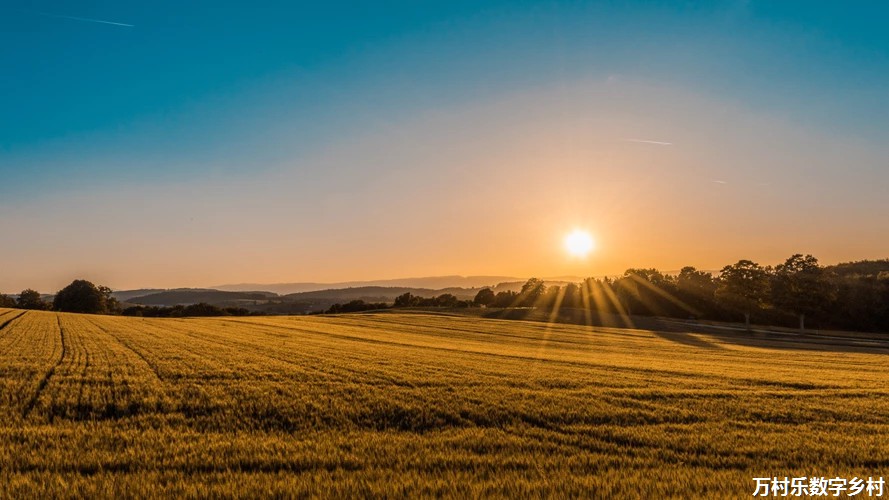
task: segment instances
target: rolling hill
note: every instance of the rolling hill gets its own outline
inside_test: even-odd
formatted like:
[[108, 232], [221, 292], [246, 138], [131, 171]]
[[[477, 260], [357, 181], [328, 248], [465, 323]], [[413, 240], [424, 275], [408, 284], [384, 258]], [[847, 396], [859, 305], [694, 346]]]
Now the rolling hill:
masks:
[[213, 289], [229, 291], [240, 291], [263, 290], [275, 292], [281, 295], [287, 295], [297, 293], [336, 289], [372, 287], [425, 289], [438, 290], [449, 288], [478, 288], [492, 286], [505, 281], [517, 281], [521, 278], [501, 276], [442, 276], [438, 277], [427, 277], [344, 282], [334, 283], [316, 283], [310, 282], [269, 284], [251, 283], [214, 286]]
[[184, 289], [186, 290], [175, 290], [163, 291], [140, 296], [130, 297], [124, 301], [133, 304], [156, 306], [190, 305], [202, 302], [217, 305], [233, 305], [245, 302], [251, 302], [265, 301], [278, 295], [271, 292], [232, 292], [213, 290]]

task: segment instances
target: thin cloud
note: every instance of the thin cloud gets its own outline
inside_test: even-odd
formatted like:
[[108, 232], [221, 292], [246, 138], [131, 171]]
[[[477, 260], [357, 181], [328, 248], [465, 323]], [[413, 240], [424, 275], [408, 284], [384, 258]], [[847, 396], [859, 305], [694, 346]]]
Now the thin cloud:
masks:
[[723, 180], [712, 180], [711, 182], [724, 185], [727, 184], [728, 184], [728, 182]]
[[643, 143], [647, 144], [651, 144], [665, 146], [673, 145], [674, 144], [670, 142], [656, 141], [652, 140], [634, 139], [625, 139], [626, 142]]
[[74, 20], [78, 21], [104, 24], [125, 27], [136, 27], [131, 24], [109, 21], [97, 19], [63, 15], [54, 14], [45, 12], [28, 10], [21, 10], [25, 12], [46, 17]]

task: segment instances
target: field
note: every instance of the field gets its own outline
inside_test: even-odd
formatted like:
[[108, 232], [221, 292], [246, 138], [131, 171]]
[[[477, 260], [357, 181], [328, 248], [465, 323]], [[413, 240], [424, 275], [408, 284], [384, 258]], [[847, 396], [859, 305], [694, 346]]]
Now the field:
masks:
[[889, 351], [879, 346], [775, 342], [763, 335], [670, 333], [429, 314], [372, 314], [308, 317], [149, 319], [0, 310], [0, 497], [305, 496], [353, 497], [380, 496], [518, 497], [539, 496], [750, 498], [756, 476], [889, 476]]

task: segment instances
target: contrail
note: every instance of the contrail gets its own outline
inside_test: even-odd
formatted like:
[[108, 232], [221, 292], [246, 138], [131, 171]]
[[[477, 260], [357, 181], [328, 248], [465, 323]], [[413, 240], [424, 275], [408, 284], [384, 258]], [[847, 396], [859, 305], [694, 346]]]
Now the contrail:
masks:
[[712, 180], [713, 183], [721, 184], [726, 185], [724, 184], [728, 184], [728, 182], [723, 180]]
[[134, 25], [130, 24], [109, 21], [96, 19], [62, 15], [54, 14], [38, 11], [26, 10], [22, 10], [22, 12], [26, 12], [47, 17], [80, 21], [112, 25], [126, 27], [135, 27]]
[[649, 140], [635, 139], [625, 139], [626, 142], [644, 143], [664, 146], [673, 145], [673, 143], [667, 142]]

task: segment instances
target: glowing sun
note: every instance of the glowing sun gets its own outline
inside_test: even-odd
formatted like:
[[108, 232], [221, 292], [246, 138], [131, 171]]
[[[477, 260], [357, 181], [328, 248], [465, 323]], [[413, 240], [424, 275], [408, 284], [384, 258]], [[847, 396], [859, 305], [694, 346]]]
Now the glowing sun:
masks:
[[579, 257], [585, 257], [595, 248], [594, 240], [589, 232], [580, 229], [576, 229], [565, 237], [564, 244], [566, 249], [572, 256]]

